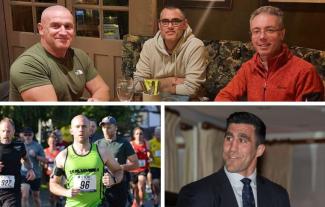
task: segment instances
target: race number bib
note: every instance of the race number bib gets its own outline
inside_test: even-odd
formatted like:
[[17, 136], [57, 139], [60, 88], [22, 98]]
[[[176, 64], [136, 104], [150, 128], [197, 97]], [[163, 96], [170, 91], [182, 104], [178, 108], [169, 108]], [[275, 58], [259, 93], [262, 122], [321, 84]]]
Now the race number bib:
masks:
[[96, 175], [75, 175], [73, 179], [73, 187], [77, 189], [80, 189], [80, 192], [95, 192], [96, 190]]
[[140, 167], [144, 167], [146, 164], [146, 160], [138, 160], [139, 166]]
[[10, 188], [14, 188], [15, 181], [15, 177], [10, 175], [0, 175], [0, 189]]
[[157, 157], [160, 157], [161, 155], [160, 150], [157, 150], [155, 153], [156, 158]]

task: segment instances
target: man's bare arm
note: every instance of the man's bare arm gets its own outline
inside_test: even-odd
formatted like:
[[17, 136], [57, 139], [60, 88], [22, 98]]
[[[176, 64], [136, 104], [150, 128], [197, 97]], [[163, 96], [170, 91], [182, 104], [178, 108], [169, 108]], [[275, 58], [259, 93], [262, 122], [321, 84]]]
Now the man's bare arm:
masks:
[[58, 101], [53, 85], [42, 85], [44, 86], [39, 86], [31, 88], [26, 90], [21, 93], [21, 96], [24, 101]]
[[55, 167], [51, 176], [50, 177], [50, 183], [49, 181], [50, 187], [50, 191], [54, 194], [60, 196], [69, 197], [73, 197], [77, 195], [80, 191], [79, 189], [66, 189], [66, 188], [62, 186], [62, 176], [63, 176], [60, 172], [59, 174], [60, 170], [63, 174], [64, 164], [66, 157], [67, 150], [65, 149], [59, 153], [55, 160]]
[[33, 169], [32, 164], [27, 154], [26, 155], [22, 157], [21, 161], [24, 166], [28, 171], [27, 172], [26, 179], [29, 180], [34, 180], [35, 178], [35, 173]]
[[88, 101], [108, 101], [110, 97], [109, 96], [109, 88], [102, 78], [100, 77], [102, 76], [97, 75], [96, 77], [86, 83], [86, 88], [89, 92], [91, 94], [91, 98], [88, 99]]
[[22, 160], [22, 163], [27, 170], [33, 169], [32, 168], [32, 164], [27, 154], [24, 156], [23, 155], [21, 162]]
[[124, 171], [130, 171], [138, 168], [139, 167], [138, 162], [138, 158], [136, 154], [134, 154], [130, 156], [127, 159], [127, 163], [122, 165], [121, 166]]
[[116, 183], [114, 184], [119, 183], [123, 180], [123, 172], [122, 168], [119, 164], [114, 158], [110, 152], [108, 152], [107, 148], [99, 148], [99, 150], [103, 159], [104, 163], [108, 168], [111, 173], [113, 173], [113, 175], [115, 178]]

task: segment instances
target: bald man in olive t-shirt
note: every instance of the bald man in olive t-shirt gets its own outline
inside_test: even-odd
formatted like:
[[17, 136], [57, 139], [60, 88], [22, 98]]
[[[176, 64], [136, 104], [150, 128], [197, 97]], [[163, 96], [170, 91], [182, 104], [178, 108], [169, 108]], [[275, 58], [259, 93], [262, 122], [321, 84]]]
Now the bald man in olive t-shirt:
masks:
[[75, 48], [70, 48], [67, 52], [67, 57], [63, 59], [60, 59], [53, 56], [44, 49], [40, 43], [37, 43], [25, 52], [12, 64], [11, 69], [10, 92], [9, 99], [12, 101], [22, 101], [21, 92], [30, 88], [38, 86], [51, 84], [54, 88], [59, 101], [78, 101], [82, 95], [85, 88], [85, 84], [96, 76], [97, 72], [92, 62], [85, 52]]
[[74, 17], [68, 9], [60, 5], [55, 5], [46, 8], [42, 13], [41, 18], [41, 22], [37, 24], [41, 42], [34, 45], [17, 58], [10, 68], [10, 84], [9, 101], [76, 101], [80, 100], [82, 95], [86, 89], [89, 93], [89, 97], [87, 101], [109, 101], [109, 88], [105, 82], [96, 71], [93, 63], [87, 55], [79, 49], [71, 48], [72, 42], [75, 36], [75, 32]]

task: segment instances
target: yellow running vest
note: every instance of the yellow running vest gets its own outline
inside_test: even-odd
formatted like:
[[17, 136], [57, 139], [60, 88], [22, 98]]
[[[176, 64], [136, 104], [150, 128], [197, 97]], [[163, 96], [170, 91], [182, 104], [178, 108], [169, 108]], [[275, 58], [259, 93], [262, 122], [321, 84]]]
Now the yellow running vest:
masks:
[[153, 155], [153, 159], [151, 163], [150, 161], [150, 167], [162, 168], [161, 167], [161, 154], [160, 156], [161, 148], [160, 143], [155, 137], [149, 141], [150, 149], [150, 151]]
[[86, 155], [80, 155], [76, 154], [71, 144], [67, 150], [67, 156], [64, 168], [67, 178], [67, 189], [74, 188], [80, 189], [81, 193], [75, 197], [71, 198], [67, 198], [66, 207], [95, 207], [100, 204], [103, 196], [103, 189], [102, 180], [104, 169], [104, 164], [97, 148], [98, 145], [92, 144], [89, 153]]

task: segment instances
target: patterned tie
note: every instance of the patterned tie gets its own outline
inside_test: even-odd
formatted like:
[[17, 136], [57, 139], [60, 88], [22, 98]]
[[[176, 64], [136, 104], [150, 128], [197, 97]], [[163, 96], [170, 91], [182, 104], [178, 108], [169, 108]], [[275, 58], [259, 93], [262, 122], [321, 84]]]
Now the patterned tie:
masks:
[[242, 192], [242, 197], [243, 207], [255, 207], [254, 195], [253, 194], [252, 189], [250, 185], [251, 180], [248, 178], [244, 178], [240, 181], [244, 184]]

